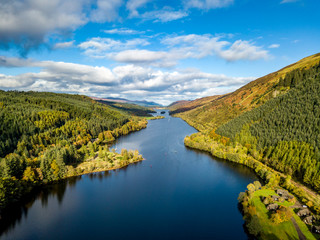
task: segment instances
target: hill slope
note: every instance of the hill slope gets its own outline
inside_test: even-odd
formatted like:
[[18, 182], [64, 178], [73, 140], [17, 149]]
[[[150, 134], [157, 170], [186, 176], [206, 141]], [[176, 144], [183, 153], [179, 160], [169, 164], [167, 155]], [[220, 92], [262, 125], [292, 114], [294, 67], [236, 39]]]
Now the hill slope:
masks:
[[33, 187], [77, 175], [94, 171], [102, 171], [122, 167], [142, 159], [137, 152], [129, 152], [125, 150], [119, 154], [109, 151], [108, 143], [117, 137], [146, 127], [147, 121], [117, 110], [97, 102], [85, 96], [37, 92], [0, 91], [0, 220], [1, 218], [1, 209], [18, 200], [25, 194], [32, 191]]
[[216, 133], [229, 138], [233, 141], [246, 146], [249, 151], [253, 152], [258, 151], [260, 159], [273, 168], [297, 178], [316, 189], [320, 191], [320, 93], [320, 64], [306, 70], [301, 70], [292, 79], [289, 73], [279, 84], [291, 85], [291, 90], [284, 94], [269, 101], [257, 108], [247, 112], [219, 127], [216, 131]]
[[249, 83], [236, 91], [225, 95], [208, 97], [191, 101], [175, 108], [171, 108], [171, 114], [182, 118], [199, 130], [203, 130], [216, 128], [221, 125], [245, 112], [257, 107], [277, 96], [286, 93], [290, 88], [290, 86], [286, 87], [278, 88], [280, 79], [283, 79], [287, 74], [291, 74], [302, 69], [308, 69], [317, 64], [320, 60], [320, 53], [305, 58], [276, 72], [267, 75]]
[[[79, 125], [81, 121], [82, 130], [88, 133], [91, 137], [96, 138], [100, 132], [107, 130], [112, 130], [123, 125], [129, 121], [129, 116], [99, 104], [85, 96], [37, 92], [20, 92], [12, 91], [10, 92], [0, 91], [0, 146], [0, 157], [4, 157], [7, 154], [15, 150], [19, 141], [23, 140], [28, 143], [27, 150], [30, 143], [30, 137], [36, 135], [47, 132], [52, 132], [53, 129], [59, 128], [65, 125], [77, 122]], [[51, 137], [50, 141], [54, 141]]]

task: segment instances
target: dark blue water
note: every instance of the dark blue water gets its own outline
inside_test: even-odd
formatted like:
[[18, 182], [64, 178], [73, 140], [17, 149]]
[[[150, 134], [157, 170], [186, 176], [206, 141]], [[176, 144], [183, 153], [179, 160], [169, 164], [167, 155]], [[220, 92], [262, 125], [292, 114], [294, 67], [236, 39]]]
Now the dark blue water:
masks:
[[242, 226], [243, 222], [242, 217], [237, 207], [237, 197], [240, 191], [244, 191], [249, 183], [257, 179], [251, 170], [245, 167], [220, 160], [216, 160], [207, 154], [188, 149], [183, 144], [184, 137], [197, 131], [178, 118], [171, 118], [166, 112], [165, 119], [150, 121], [146, 129], [120, 138], [113, 147], [121, 152], [121, 148], [138, 149], [146, 160], [119, 170], [102, 173], [91, 174], [70, 179], [60, 184], [51, 186], [38, 194], [34, 199], [22, 207], [12, 210], [12, 214], [1, 228], [2, 234], [0, 239], [247, 239]]

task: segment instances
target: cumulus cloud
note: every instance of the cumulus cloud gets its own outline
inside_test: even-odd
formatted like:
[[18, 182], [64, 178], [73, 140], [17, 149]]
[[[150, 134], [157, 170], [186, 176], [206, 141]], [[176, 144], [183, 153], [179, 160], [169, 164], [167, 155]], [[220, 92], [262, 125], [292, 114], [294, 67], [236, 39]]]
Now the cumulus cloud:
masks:
[[86, 0], [72, 0], [68, 1], [58, 0], [55, 1], [47, 0], [40, 1], [36, 0], [19, 0], [15, 1], [1, 1], [0, 16], [0, 46], [3, 48], [8, 48], [13, 44], [21, 46], [21, 54], [26, 54], [31, 48], [35, 48], [40, 44], [44, 42], [48, 33], [63, 33], [74, 30], [79, 26], [84, 24], [88, 21], [84, 13], [83, 15], [83, 9], [86, 3]]
[[7, 49], [11, 47], [18, 47], [22, 55], [26, 55], [30, 49], [38, 48], [42, 44], [48, 41], [49, 37], [55, 35], [65, 35], [71, 33], [80, 26], [84, 25], [90, 21], [95, 22], [101, 22], [112, 21], [118, 18], [118, 10], [122, 3], [122, 0], [53, 0], [17, 0], [13, 1], [1, 1], [0, 14], [0, 48]]
[[69, 48], [74, 46], [74, 42], [75, 42], [74, 40], [72, 41], [57, 43], [54, 45], [54, 49], [56, 49]]
[[151, 65], [159, 67], [170, 67], [176, 65], [175, 61], [176, 57], [170, 53], [163, 51], [155, 51], [143, 50], [136, 49], [132, 50], [127, 50], [116, 53], [109, 54], [108, 57], [116, 61], [124, 63], [143, 64]]
[[281, 4], [286, 3], [290, 3], [300, 1], [298, 0], [283, 0], [280, 2]]
[[102, 58], [107, 56], [108, 55], [109, 57], [111, 52], [123, 50], [130, 48], [134, 48], [138, 46], [145, 46], [150, 44], [147, 40], [138, 38], [124, 41], [116, 40], [109, 38], [104, 38], [96, 37], [98, 38], [93, 38], [89, 40], [78, 45], [79, 48], [83, 50], [86, 55], [96, 58]]
[[131, 29], [125, 28], [114, 28], [116, 29], [104, 30], [103, 32], [108, 34], [112, 34], [127, 35], [132, 35], [143, 34], [146, 32], [144, 31], [139, 31]]
[[118, 18], [118, 10], [122, 4], [124, 2], [121, 0], [97, 0], [96, 5], [96, 6], [91, 12], [91, 20], [94, 22], [102, 23], [107, 21], [110, 22]]
[[[4, 49], [8, 49], [12, 47], [17, 47], [22, 55], [26, 55], [29, 50], [38, 48], [40, 46], [49, 46], [56, 35], [68, 36], [78, 28], [90, 22], [104, 23], [114, 21], [120, 21], [124, 18], [140, 18], [144, 21], [162, 22], [163, 23], [181, 19], [189, 15], [189, 8], [208, 9], [226, 7], [233, 3], [233, 0], [200, 0], [182, 1], [183, 9], [179, 9], [173, 8], [168, 5], [159, 8], [155, 3], [141, 13], [138, 11], [152, 1], [148, 0], [67, 0], [17, 0], [11, 1], [6, 0], [1, 1], [0, 14], [0, 48]], [[112, 34], [137, 34], [142, 33], [132, 30], [123, 28], [121, 29], [106, 30], [105, 33]], [[122, 11], [125, 7], [129, 13], [129, 16]], [[121, 16], [118, 15], [121, 11]]]
[[139, 8], [140, 8], [148, 3], [151, 0], [129, 0], [126, 5], [126, 7], [130, 12], [130, 16], [133, 17], [139, 16], [139, 14], [137, 10]]
[[188, 16], [188, 13], [184, 11], [179, 10], [177, 11], [170, 9], [166, 8], [161, 10], [147, 12], [141, 15], [140, 17], [145, 20], [152, 20], [155, 22], [163, 22], [163, 23], [172, 21], [180, 19], [185, 17]]
[[61, 62], [45, 61], [36, 61], [25, 59], [10, 58], [2, 57], [0, 61], [0, 66], [5, 66], [10, 65], [14, 67], [37, 67], [41, 68], [39, 72], [27, 73], [14, 76], [0, 74], [0, 89], [8, 89], [63, 92], [83, 94], [91, 96], [102, 97], [114, 96], [116, 92], [118, 96], [131, 99], [142, 98], [166, 104], [179, 99], [188, 99], [229, 92], [254, 79], [252, 78], [231, 77], [221, 74], [215, 74], [205, 73], [197, 70], [163, 71], [144, 66], [128, 65], [120, 66], [110, 69], [105, 67], [91, 66], [79, 64]]
[[79, 47], [89, 56], [96, 58], [106, 58], [114, 60], [118, 62], [125, 63], [149, 65], [159, 67], [170, 67], [174, 66], [182, 59], [187, 59], [191, 58], [198, 59], [210, 56], [216, 56], [229, 61], [248, 60], [267, 59], [270, 57], [268, 51], [263, 49], [252, 42], [248, 41], [238, 40], [232, 43], [228, 41], [222, 40], [223, 36], [213, 36], [209, 34], [200, 35], [192, 34], [187, 35], [173, 36], [167, 36], [159, 41], [160, 47], [156, 50], [143, 49], [143, 47], [149, 45], [149, 41], [143, 38], [137, 38], [125, 41], [118, 41], [108, 38], [94, 38], [80, 44]]
[[33, 61], [29, 59], [20, 58], [16, 58], [12, 57], [11, 58], [2, 56], [0, 56], [0, 67], [6, 67], [10, 68], [15, 67], [32, 67], [33, 63]]
[[269, 46], [267, 47], [272, 49], [273, 48], [279, 48], [280, 46], [280, 44], [270, 44], [272, 45]]
[[226, 7], [232, 4], [233, 4], [234, 0], [188, 0], [190, 1], [185, 1], [185, 4], [186, 8], [195, 8], [207, 10], [212, 9]]
[[220, 56], [228, 61], [247, 60], [249, 60], [268, 59], [269, 57], [268, 51], [264, 50], [260, 47], [256, 46], [252, 43], [248, 41], [237, 40], [232, 44], [230, 48], [226, 50], [221, 49], [216, 53]]

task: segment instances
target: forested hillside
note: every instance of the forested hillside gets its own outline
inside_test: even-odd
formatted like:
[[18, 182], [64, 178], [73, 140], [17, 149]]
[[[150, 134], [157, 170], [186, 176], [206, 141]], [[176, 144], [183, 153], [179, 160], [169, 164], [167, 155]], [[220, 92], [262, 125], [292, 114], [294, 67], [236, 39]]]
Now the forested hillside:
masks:
[[[185, 120], [199, 130], [204, 130], [216, 128], [247, 111], [253, 109], [262, 105], [271, 99], [283, 94], [290, 90], [290, 86], [288, 86], [286, 82], [282, 82], [286, 75], [292, 75], [296, 70], [296, 74], [303, 69], [308, 69], [318, 64], [320, 60], [320, 54], [316, 54], [305, 58], [276, 72], [267, 75], [249, 83], [234, 92], [220, 96], [213, 96], [194, 100], [179, 106], [175, 106], [170, 109], [172, 114]], [[294, 81], [292, 84], [296, 84]], [[277, 86], [283, 86], [281, 87], [275, 87]]]
[[[292, 194], [297, 198], [297, 202], [289, 208], [283, 207], [283, 201], [279, 203], [282, 207], [275, 211], [268, 211], [269, 201], [266, 206], [262, 202], [266, 196], [254, 196], [254, 184], [249, 184], [246, 192], [239, 195], [246, 226], [248, 231], [258, 239], [270, 239], [267, 235], [271, 232], [285, 233], [290, 230], [284, 224], [291, 224], [293, 218], [305, 221], [300, 226], [305, 229], [304, 235], [311, 239], [318, 236], [310, 234], [312, 230], [320, 225], [318, 218], [320, 213], [320, 149], [320, 60], [318, 54], [301, 61], [284, 69], [286, 73], [273, 83], [265, 93], [252, 100], [246, 109], [232, 112], [232, 107], [226, 103], [222, 104], [220, 98], [210, 104], [217, 106], [216, 116], [210, 119], [212, 115], [208, 104], [179, 115], [202, 131], [186, 137], [184, 142], [186, 146], [209, 152], [214, 156], [247, 166], [255, 171], [264, 183], [263, 189], [256, 194], [269, 192], [270, 198], [276, 189], [283, 188]], [[310, 211], [311, 222], [306, 221], [304, 216], [299, 219], [297, 212], [301, 204]], [[306, 59], [317, 59], [316, 63], [303, 65]], [[287, 218], [278, 221], [280, 215], [285, 212], [290, 213]], [[221, 97], [225, 99], [242, 91], [240, 89], [235, 92]], [[272, 239], [284, 239], [286, 236], [273, 235]], [[245, 89], [258, 83], [254, 81], [241, 89]], [[242, 196], [248, 196], [243, 202]]]
[[[223, 144], [232, 146], [237, 144], [241, 144], [246, 152], [254, 158], [275, 169], [281, 172], [292, 176], [316, 190], [320, 191], [320, 75], [320, 64], [319, 54], [301, 60], [297, 63], [277, 72], [278, 75], [285, 70], [286, 74], [280, 76], [278, 80], [272, 83], [267, 91], [262, 95], [252, 100], [245, 110], [236, 110], [227, 104], [221, 104], [221, 98], [209, 104], [219, 105], [213, 119], [211, 119], [211, 113], [208, 104], [190, 111], [186, 112], [182, 115], [187, 121], [191, 121], [207, 135]], [[247, 89], [263, 81], [258, 79], [233, 93], [222, 97], [226, 99], [243, 89]], [[189, 119], [196, 111], [197, 115], [193, 118]], [[226, 107], [220, 109], [222, 105]], [[248, 111], [249, 106], [252, 109]], [[252, 105], [256, 105], [255, 109]]]
[[151, 113], [153, 113], [157, 112], [147, 107], [142, 106], [130, 103], [125, 103], [112, 101], [100, 100], [96, 100], [96, 101], [109, 106], [120, 111], [121, 112], [132, 115], [136, 116], [147, 117], [152, 117]]
[[281, 78], [275, 89], [288, 88], [292, 89], [286, 94], [282, 95], [267, 102], [263, 105], [257, 108], [245, 113], [238, 117], [219, 127], [216, 131], [216, 133], [229, 138], [233, 141], [238, 142], [247, 147], [249, 151], [253, 152], [257, 151], [255, 155], [268, 165], [278, 170], [287, 174], [292, 175], [316, 189], [320, 191], [320, 88], [320, 64], [306, 70], [294, 71]]
[[[37, 92], [0, 91], [0, 194], [0, 208], [23, 193], [26, 187], [37, 183], [53, 181], [91, 171], [96, 170], [122, 166], [139, 159], [138, 153], [129, 153], [125, 151], [120, 155], [110, 152], [106, 144], [121, 135], [125, 135], [131, 132], [145, 128], [147, 123], [145, 119], [140, 119], [97, 102], [85, 96]], [[89, 159], [92, 164], [82, 164]], [[97, 159], [102, 162], [93, 164]]]

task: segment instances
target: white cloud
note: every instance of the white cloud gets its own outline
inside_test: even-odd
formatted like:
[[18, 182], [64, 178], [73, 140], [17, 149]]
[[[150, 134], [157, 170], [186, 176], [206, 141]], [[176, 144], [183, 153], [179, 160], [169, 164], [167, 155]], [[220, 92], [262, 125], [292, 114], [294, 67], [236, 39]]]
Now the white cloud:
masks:
[[269, 46], [267, 47], [272, 49], [273, 48], [279, 48], [280, 46], [280, 44], [270, 44], [272, 45]]
[[[56, 39], [57, 36], [68, 36], [78, 28], [90, 22], [95, 22], [102, 23], [114, 21], [123, 22], [123, 18], [140, 18], [144, 21], [148, 20], [163, 23], [185, 18], [189, 13], [188, 9], [193, 8], [208, 9], [226, 7], [233, 3], [233, 0], [200, 0], [182, 1], [183, 9], [178, 10], [167, 5], [159, 9], [156, 3], [151, 4], [151, 0], [79, 0], [26, 0], [4, 1], [2, 0], [0, 10], [0, 48], [6, 48], [17, 47], [22, 55], [26, 55], [30, 49], [35, 49], [41, 46], [51, 46], [52, 39]], [[136, 31], [124, 28], [117, 29], [105, 30], [105, 33], [112, 34], [139, 34], [144, 32]], [[145, 7], [149, 2], [150, 7], [141, 13], [137, 11]], [[121, 14], [124, 7], [128, 10], [129, 16]], [[67, 42], [65, 45], [59, 43], [54, 47], [58, 48], [67, 46]]]
[[102, 38], [96, 37], [98, 38], [93, 38], [89, 40], [78, 45], [79, 48], [83, 50], [86, 55], [96, 58], [102, 58], [115, 51], [119, 51], [125, 49], [131, 48], [135, 48], [137, 46], [145, 46], [150, 44], [147, 40], [138, 38], [124, 41], [114, 40], [110, 38]]
[[16, 67], [20, 67], [31, 66], [33, 65], [33, 61], [31, 59], [19, 58], [12, 58], [14, 57], [9, 58], [4, 56], [0, 56], [0, 67], [9, 67], [7, 68]]
[[103, 32], [108, 34], [112, 34], [127, 35], [132, 35], [143, 34], [146, 32], [144, 31], [139, 31], [131, 29], [125, 28], [115, 28], [117, 29], [104, 30]]
[[249, 41], [237, 40], [231, 45], [229, 49], [226, 50], [220, 49], [217, 53], [219, 56], [228, 61], [246, 60], [250, 60], [267, 59], [270, 57], [268, 53], [268, 51], [264, 50], [260, 47], [255, 45]]
[[220, 40], [220, 37], [215, 37], [209, 34], [200, 35], [192, 34], [187, 35], [183, 35], [179, 36], [167, 37], [162, 40], [162, 43], [172, 48], [172, 50], [176, 55], [180, 55], [180, 58], [202, 58], [207, 56], [212, 55], [216, 52], [220, 51], [221, 49], [229, 44], [229, 42]]
[[69, 48], [75, 46], [73, 45], [75, 41], [74, 40], [72, 41], [57, 43], [54, 45], [54, 49]]
[[141, 50], [136, 49], [132, 50], [127, 50], [116, 53], [110, 54], [109, 53], [108, 57], [116, 61], [126, 63], [142, 64], [146, 64], [161, 67], [170, 67], [176, 64], [177, 63], [173, 61], [174, 56], [170, 59], [171, 54], [163, 51], [157, 51]]
[[139, 14], [137, 10], [137, 9], [142, 7], [147, 4], [150, 0], [129, 0], [126, 5], [126, 8], [130, 11], [130, 15], [131, 17], [135, 17], [139, 16]]
[[186, 0], [185, 3], [186, 8], [195, 8], [207, 10], [211, 9], [220, 8], [226, 7], [231, 5], [232, 3], [233, 5], [234, 0]]
[[91, 19], [93, 22], [97, 22], [102, 23], [107, 21], [110, 22], [118, 18], [118, 10], [122, 4], [124, 2], [121, 0], [97, 0], [96, 4], [96, 8], [91, 11]]
[[254, 79], [252, 78], [230, 77], [220, 74], [215, 74], [205, 73], [197, 70], [171, 71], [166, 71], [156, 70], [149, 67], [145, 67], [132, 65], [119, 66], [111, 69], [105, 67], [91, 66], [71, 63], [47, 61], [34, 61], [26, 59], [7, 58], [2, 57], [0, 61], [0, 66], [6, 66], [9, 62], [11, 66], [22, 67], [38, 67], [42, 69], [36, 73], [26, 73], [15, 76], [0, 74], [0, 89], [7, 89], [63, 92], [72, 93], [76, 93], [99, 97], [105, 97], [112, 96], [116, 93], [118, 97], [123, 97], [131, 99], [146, 99], [159, 102], [164, 104], [168, 104], [172, 101], [183, 99], [187, 99], [229, 92]]
[[45, 41], [45, 38], [48, 33], [61, 33], [71, 31], [84, 24], [87, 22], [87, 18], [85, 14], [83, 14], [83, 9], [86, 4], [86, 0], [69, 0], [71, 1], [58, 0], [54, 1], [50, 0], [44, 0], [40, 1], [36, 0], [28, 0], [24, 1], [20, 0], [14, 1], [1, 1], [0, 14], [0, 44], [4, 47], [9, 47], [13, 43], [21, 46], [21, 53], [24, 54], [29, 50], [36, 47], [40, 44]]
[[286, 3], [290, 3], [300, 1], [298, 0], [283, 0], [280, 2], [281, 4]]
[[169, 9], [162, 9], [164, 10], [160, 10], [147, 12], [141, 15], [140, 17], [145, 20], [154, 20], [154, 22], [163, 22], [163, 23], [172, 21], [180, 19], [185, 17], [188, 16], [188, 13], [184, 11], [178, 10], [180, 11], [177, 11]]
[[22, 55], [26, 55], [30, 49], [38, 48], [41, 44], [50, 42], [50, 37], [60, 35], [67, 35], [74, 30], [90, 21], [102, 23], [108, 21], [113, 21], [119, 18], [118, 13], [119, 7], [123, 4], [122, 0], [40, 0], [16, 0], [14, 1], [1, 1], [0, 14], [0, 47], [4, 48], [17, 47], [20, 51]]
[[270, 56], [267, 50], [264, 50], [260, 47], [249, 41], [238, 40], [233, 43], [220, 39], [224, 36], [213, 36], [209, 34], [200, 35], [192, 34], [187, 35], [175, 36], [168, 36], [160, 40], [161, 47], [156, 50], [142, 49], [142, 47], [149, 45], [149, 41], [143, 38], [138, 38], [125, 41], [118, 41], [108, 38], [94, 38], [80, 44], [79, 47], [84, 50], [86, 55], [96, 58], [108, 58], [122, 63], [143, 64], [159, 67], [170, 67], [174, 66], [182, 59], [198, 59], [210, 56], [217, 56], [228, 61], [249, 60], [268, 59]]

